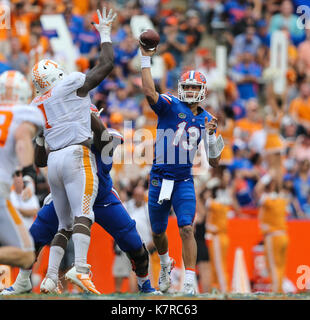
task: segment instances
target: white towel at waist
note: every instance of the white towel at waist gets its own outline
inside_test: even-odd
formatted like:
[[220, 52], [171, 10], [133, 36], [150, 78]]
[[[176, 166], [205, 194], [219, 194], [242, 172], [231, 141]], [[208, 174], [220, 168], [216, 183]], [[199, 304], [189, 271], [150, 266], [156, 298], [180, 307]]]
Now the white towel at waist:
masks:
[[163, 179], [158, 201], [158, 204], [162, 204], [164, 200], [170, 200], [172, 193], [174, 185], [174, 180], [171, 180]]

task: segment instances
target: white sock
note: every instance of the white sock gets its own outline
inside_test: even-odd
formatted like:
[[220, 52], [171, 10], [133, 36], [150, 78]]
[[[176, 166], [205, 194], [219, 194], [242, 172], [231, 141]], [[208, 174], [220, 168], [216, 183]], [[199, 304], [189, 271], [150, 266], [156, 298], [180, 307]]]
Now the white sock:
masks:
[[194, 283], [196, 275], [195, 271], [186, 269], [185, 272], [184, 284], [185, 283]]
[[77, 272], [82, 273], [87, 273], [89, 272], [89, 268], [87, 264], [87, 256], [90, 243], [90, 236], [80, 233], [73, 233], [72, 238], [74, 245], [75, 261], [75, 265]]
[[32, 274], [32, 269], [22, 269], [20, 268], [18, 275], [16, 279], [15, 283], [26, 282], [29, 278], [30, 280], [31, 272]]
[[137, 276], [138, 285], [140, 286], [144, 285], [142, 284], [149, 279], [149, 276], [148, 275], [144, 277], [139, 277]]
[[48, 267], [47, 274], [46, 276], [50, 278], [56, 283], [58, 282], [58, 275], [59, 267], [65, 252], [63, 248], [59, 246], [52, 246], [50, 247], [49, 262]]
[[168, 264], [170, 261], [169, 253], [168, 251], [164, 254], [159, 254], [160, 262], [160, 264]]

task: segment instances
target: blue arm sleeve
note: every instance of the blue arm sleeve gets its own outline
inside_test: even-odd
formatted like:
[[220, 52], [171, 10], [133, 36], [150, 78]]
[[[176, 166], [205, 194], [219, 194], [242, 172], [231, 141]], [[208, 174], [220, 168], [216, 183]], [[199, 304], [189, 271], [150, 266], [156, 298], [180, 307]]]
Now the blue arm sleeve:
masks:
[[170, 110], [172, 102], [172, 98], [168, 95], [164, 94], [160, 94], [158, 100], [155, 105], [150, 105], [150, 106], [154, 112], [158, 115], [161, 115]]

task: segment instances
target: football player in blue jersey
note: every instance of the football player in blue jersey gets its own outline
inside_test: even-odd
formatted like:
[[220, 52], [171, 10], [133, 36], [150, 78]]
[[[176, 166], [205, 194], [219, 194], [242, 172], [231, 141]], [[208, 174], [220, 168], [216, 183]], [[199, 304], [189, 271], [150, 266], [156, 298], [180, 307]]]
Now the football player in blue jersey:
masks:
[[[136, 229], [136, 222], [131, 218], [122, 204], [116, 191], [113, 187], [110, 171], [112, 168], [112, 158], [113, 152], [117, 146], [123, 142], [123, 138], [115, 129], [107, 129], [108, 134], [102, 139], [105, 128], [97, 116], [92, 116], [92, 128], [94, 132], [94, 143], [91, 148], [96, 157], [97, 164], [99, 184], [98, 194], [93, 207], [96, 222], [103, 228], [113, 237], [120, 248], [126, 253], [132, 264], [134, 270], [137, 276], [139, 292], [144, 293], [155, 294], [160, 293], [151, 286], [148, 274], [149, 262], [149, 254]], [[37, 217], [31, 227], [30, 232], [34, 240], [36, 252], [37, 257], [44, 246], [49, 244], [57, 246], [65, 250], [70, 236], [69, 231], [58, 230], [58, 220], [51, 196], [50, 195], [45, 198], [43, 207], [38, 213]], [[32, 269], [21, 269], [14, 284], [10, 287], [3, 290], [0, 294], [5, 295], [19, 294], [31, 291], [32, 287], [30, 277]], [[40, 139], [36, 138], [36, 166], [43, 167], [47, 165], [47, 155], [45, 150], [43, 138]], [[74, 266], [65, 274], [65, 279], [69, 280], [87, 292], [90, 292], [80, 279], [76, 277], [76, 271]], [[60, 261], [52, 261], [50, 256], [47, 274], [53, 271], [58, 276], [58, 272]], [[46, 291], [47, 286], [45, 284], [45, 293], [61, 293], [56, 282]]]
[[182, 240], [182, 255], [185, 268], [185, 275], [183, 293], [188, 294], [195, 294], [195, 271], [197, 252], [197, 248], [192, 225], [195, 214], [196, 201], [192, 171], [193, 160], [199, 144], [203, 139], [209, 163], [212, 167], [218, 166], [223, 146], [222, 139], [216, 138], [217, 119], [210, 114], [199, 105], [206, 97], [206, 78], [202, 73], [192, 70], [183, 74], [178, 83], [178, 97], [168, 94], [160, 94], [156, 92], [151, 73], [151, 66], [150, 59], [156, 50], [145, 50], [140, 43], [141, 57], [141, 70], [143, 91], [151, 108], [158, 116], [156, 140], [153, 165], [150, 174], [150, 184], [148, 205], [154, 243], [159, 253], [161, 266], [159, 281], [159, 287], [162, 292], [167, 292], [171, 284], [170, 274], [175, 262], [169, 255], [168, 242], [166, 231], [171, 205], [176, 215], [180, 236]]

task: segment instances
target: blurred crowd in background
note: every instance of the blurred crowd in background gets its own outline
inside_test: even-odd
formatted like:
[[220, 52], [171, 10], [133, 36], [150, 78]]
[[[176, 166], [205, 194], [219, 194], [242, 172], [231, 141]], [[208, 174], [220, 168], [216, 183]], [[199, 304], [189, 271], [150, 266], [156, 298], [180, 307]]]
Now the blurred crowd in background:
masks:
[[[160, 35], [160, 43], [157, 49], [157, 56], [163, 68], [158, 78], [154, 74], [157, 90], [162, 93], [169, 92], [177, 97], [177, 81], [182, 72], [193, 69], [203, 72], [207, 78], [208, 95], [202, 106], [219, 119], [218, 133], [222, 134], [226, 144], [219, 169], [197, 168], [195, 179], [199, 202], [204, 200], [206, 192], [222, 185], [231, 198], [232, 215], [245, 216], [256, 214], [259, 203], [254, 191], [256, 182], [267, 173], [279, 172], [283, 189], [289, 194], [291, 203], [288, 213], [290, 218], [307, 219], [310, 215], [310, 54], [310, 29], [298, 28], [296, 11], [302, 0], [201, 0], [193, 1], [155, 0], [110, 1], [84, 0], [12, 0], [1, 2], [11, 7], [11, 29], [0, 29], [0, 73], [10, 69], [19, 70], [28, 77], [34, 63], [43, 58], [50, 58], [58, 61], [62, 58], [52, 50], [51, 41], [55, 34], [42, 28], [40, 15], [63, 14], [72, 37], [78, 56], [75, 62], [77, 70], [85, 73], [95, 65], [100, 49], [100, 38], [91, 23], [96, 20], [96, 11], [99, 6], [113, 7], [118, 13], [117, 21], [113, 24], [112, 34], [115, 56], [115, 67], [110, 76], [91, 92], [92, 101], [99, 109], [104, 108], [101, 116], [106, 125], [123, 132], [125, 120], [133, 120], [133, 128], [125, 133], [134, 137], [134, 132], [140, 128], [146, 128], [155, 136], [157, 118], [148, 105], [143, 95], [138, 56], [138, 41], [133, 35], [130, 23], [132, 16], [147, 15]], [[147, 163], [125, 165], [116, 163], [112, 172], [115, 186], [123, 201], [130, 200], [135, 186], [143, 186], [147, 197], [148, 179], [151, 160]], [[269, 67], [271, 38], [274, 30], [282, 30], [288, 38], [288, 64], [286, 76], [286, 88], [282, 94], [276, 94], [273, 89], [272, 74]], [[216, 66], [216, 48], [219, 44], [227, 49], [227, 72], [225, 77], [219, 76]], [[48, 186], [42, 174], [38, 181], [37, 192], [41, 205], [44, 197], [48, 192]], [[124, 146], [127, 152], [135, 152], [135, 139], [132, 145]]]

